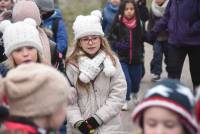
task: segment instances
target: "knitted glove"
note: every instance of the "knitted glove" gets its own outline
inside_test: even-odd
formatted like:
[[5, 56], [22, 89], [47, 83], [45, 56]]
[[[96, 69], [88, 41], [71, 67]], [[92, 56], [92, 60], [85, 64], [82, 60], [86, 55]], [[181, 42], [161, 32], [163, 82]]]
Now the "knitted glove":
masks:
[[92, 127], [85, 121], [78, 121], [75, 126], [75, 127], [79, 129], [79, 131], [83, 134], [90, 134], [90, 129], [92, 129]]
[[94, 117], [91, 117], [87, 119], [86, 122], [90, 125], [91, 125], [93, 129], [95, 129], [99, 127], [100, 125], [99, 124]]
[[9, 112], [8, 108], [7, 108], [4, 106], [0, 106], [0, 123], [1, 123], [7, 119], [8, 119], [9, 115]]

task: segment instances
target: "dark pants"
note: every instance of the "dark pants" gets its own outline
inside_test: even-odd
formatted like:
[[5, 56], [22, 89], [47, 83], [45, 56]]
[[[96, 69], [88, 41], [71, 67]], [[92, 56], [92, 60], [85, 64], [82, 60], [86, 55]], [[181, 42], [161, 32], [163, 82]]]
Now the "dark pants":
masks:
[[135, 94], [139, 91], [141, 79], [142, 79], [142, 64], [135, 65], [129, 64], [128, 64], [121, 62], [121, 65], [126, 78], [127, 84], [127, 89], [126, 100], [130, 100], [130, 96], [131, 92], [135, 93]]
[[168, 43], [167, 41], [159, 42], [161, 41], [156, 41], [154, 45], [153, 46], [153, 59], [152, 59], [150, 64], [151, 66], [150, 65], [151, 72], [152, 74], [161, 75], [162, 71], [162, 67], [163, 53], [165, 57], [164, 63], [165, 62], [166, 65], [167, 63], [167, 55], [168, 47]]
[[200, 45], [198, 46], [194, 46], [180, 47], [173, 45], [169, 45], [168, 50], [168, 62], [167, 67], [168, 77], [171, 78], [176, 79], [180, 79], [183, 66], [186, 55], [188, 55], [189, 59], [190, 71], [193, 84], [193, 86], [194, 88], [198, 86], [200, 83], [200, 62], [199, 64], [200, 58]]

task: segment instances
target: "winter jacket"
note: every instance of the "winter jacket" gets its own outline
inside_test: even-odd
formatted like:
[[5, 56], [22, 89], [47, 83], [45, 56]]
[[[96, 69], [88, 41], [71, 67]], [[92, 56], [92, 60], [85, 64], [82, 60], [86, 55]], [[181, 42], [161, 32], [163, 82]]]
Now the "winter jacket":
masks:
[[130, 31], [123, 23], [117, 22], [112, 28], [110, 34], [108, 38], [110, 44], [113, 50], [118, 54], [120, 61], [128, 64], [139, 64], [143, 63], [143, 56], [144, 50], [143, 52], [143, 47], [142, 42], [143, 44], [141, 37], [142, 35], [137, 34], [136, 31], [136, 29], [140, 26], [138, 26], [134, 29], [132, 29], [132, 36], [130, 36]]
[[[92, 116], [96, 116], [104, 123], [101, 125], [96, 129], [94, 134], [124, 134], [124, 131], [122, 129], [122, 125], [119, 113], [120, 113], [122, 105], [123, 105], [125, 98], [126, 91], [126, 87], [127, 87], [124, 75], [120, 64], [118, 60], [117, 59], [116, 72], [113, 77], [106, 77], [104, 73], [100, 72], [94, 81], [89, 84], [89, 90], [80, 89], [79, 87], [75, 86], [77, 91], [77, 103], [68, 106], [67, 116], [68, 122], [72, 129], [72, 133], [75, 134], [80, 134], [80, 133], [77, 129], [73, 128], [76, 122], [80, 121], [81, 120], [85, 120]], [[73, 85], [76, 85], [77, 79], [79, 74], [79, 70], [76, 66], [72, 64], [68, 64], [67, 66], [67, 70], [66, 72], [69, 79]]]
[[7, 68], [5, 61], [6, 62], [5, 60], [4, 62], [0, 63], [0, 73], [1, 77], [5, 77], [7, 73], [9, 70], [8, 66]]
[[57, 8], [54, 12], [54, 14], [48, 18], [44, 20], [43, 25], [44, 27], [53, 31], [53, 24], [56, 18], [57, 20], [58, 18], [58, 27], [56, 35], [54, 40], [56, 43], [58, 51], [64, 54], [67, 50], [68, 44], [68, 37], [65, 24], [61, 14], [61, 11], [58, 9]]
[[158, 21], [154, 27], [153, 26], [152, 32], [156, 34], [162, 30], [169, 28], [168, 29], [169, 33], [169, 37], [168, 42], [171, 44], [191, 45], [195, 46], [196, 45], [200, 45], [200, 1], [198, 0], [170, 0], [167, 7], [164, 16], [160, 19], [159, 23]]
[[[161, 18], [162, 17], [158, 17], [153, 14], [152, 10], [150, 10], [150, 16], [147, 28], [149, 30], [151, 30], [157, 21], [158, 22]], [[157, 41], [167, 41], [168, 39], [168, 33], [167, 29], [164, 30], [159, 32], [157, 36]]]
[[106, 37], [107, 36], [108, 36], [110, 29], [116, 14], [118, 10], [118, 6], [111, 5], [113, 4], [109, 2], [105, 5], [105, 6], [103, 10], [103, 14], [102, 12], [103, 16], [102, 27]]

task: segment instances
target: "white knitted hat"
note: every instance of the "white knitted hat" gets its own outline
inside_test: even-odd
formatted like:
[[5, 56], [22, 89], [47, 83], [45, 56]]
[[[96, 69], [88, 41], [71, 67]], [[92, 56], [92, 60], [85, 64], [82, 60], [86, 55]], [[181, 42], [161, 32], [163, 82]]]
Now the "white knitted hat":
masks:
[[104, 33], [102, 29], [101, 22], [102, 15], [100, 11], [99, 10], [96, 10], [92, 11], [90, 15], [86, 16], [81, 15], [77, 17], [74, 23], [73, 24], [73, 29], [75, 36], [75, 40], [76, 40], [82, 37], [90, 35], [97, 35], [104, 36]]
[[0, 25], [0, 31], [3, 32], [3, 39], [4, 43], [5, 51], [6, 56], [8, 56], [15, 50], [21, 47], [28, 46], [36, 48], [40, 53], [43, 53], [43, 50], [38, 30], [36, 28], [36, 24], [35, 20], [31, 19], [32, 18], [28, 18], [23, 21], [20, 21], [12, 24], [10, 21], [6, 20], [1, 22]]

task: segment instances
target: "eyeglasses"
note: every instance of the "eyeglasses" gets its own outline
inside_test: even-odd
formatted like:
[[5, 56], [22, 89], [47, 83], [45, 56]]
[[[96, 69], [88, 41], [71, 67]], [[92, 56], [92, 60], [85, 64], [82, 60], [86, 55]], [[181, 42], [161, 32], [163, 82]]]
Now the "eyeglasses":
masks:
[[88, 44], [89, 44], [90, 40], [92, 43], [95, 43], [99, 41], [99, 36], [86, 36], [88, 37], [83, 37], [80, 39], [81, 43]]

